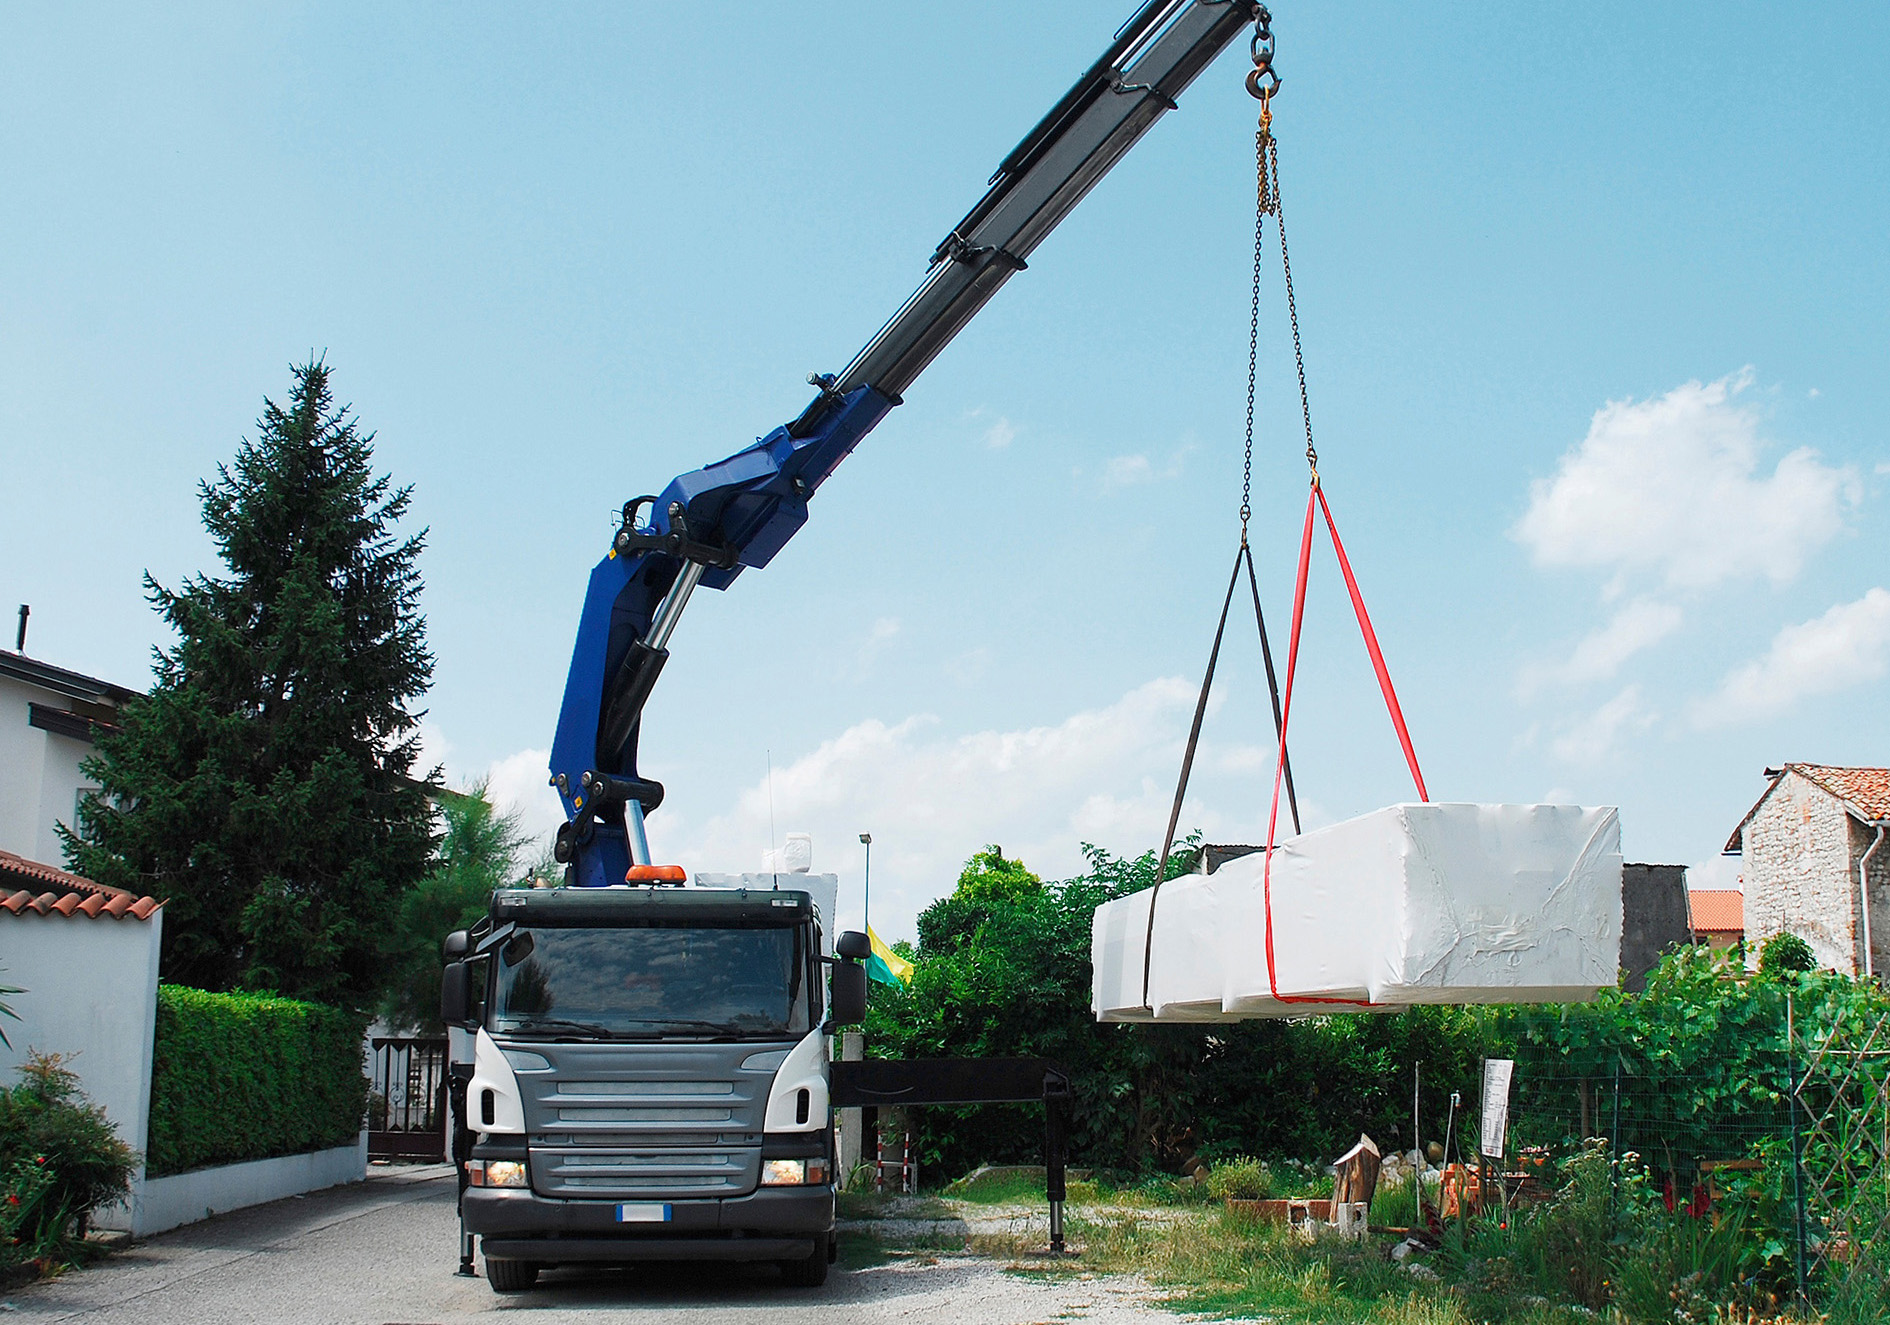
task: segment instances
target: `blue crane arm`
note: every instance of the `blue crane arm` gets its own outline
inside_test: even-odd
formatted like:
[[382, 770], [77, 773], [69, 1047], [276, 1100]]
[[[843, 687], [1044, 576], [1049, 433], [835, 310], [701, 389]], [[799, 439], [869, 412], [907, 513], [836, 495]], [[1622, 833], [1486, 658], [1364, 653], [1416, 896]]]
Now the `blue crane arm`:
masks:
[[1266, 40], [1267, 11], [1252, 0], [1146, 0], [1095, 63], [998, 167], [983, 198], [936, 247], [924, 282], [841, 374], [813, 379], [819, 391], [801, 415], [720, 462], [675, 478], [662, 493], [628, 502], [610, 548], [590, 576], [550, 759], [550, 773], [568, 815], [555, 849], [579, 886], [620, 882], [630, 862], [647, 863], [641, 818], [661, 802], [663, 789], [636, 770], [641, 710], [666, 659], [670, 631], [696, 587], [726, 588], [745, 567], [764, 567], [807, 519], [808, 500], [844, 458], [900, 401], [902, 392], [1016, 271], [1051, 230], [1175, 102], [1178, 96], [1250, 23], [1257, 24], [1256, 52]]

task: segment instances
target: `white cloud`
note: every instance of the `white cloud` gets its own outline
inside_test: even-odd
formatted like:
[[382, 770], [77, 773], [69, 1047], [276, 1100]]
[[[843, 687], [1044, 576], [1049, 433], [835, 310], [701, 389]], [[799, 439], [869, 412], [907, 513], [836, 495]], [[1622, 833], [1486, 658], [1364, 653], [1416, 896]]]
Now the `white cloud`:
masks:
[[548, 782], [549, 751], [542, 749], [527, 749], [494, 761], [482, 769], [464, 767], [453, 757], [454, 746], [440, 727], [429, 719], [420, 723], [421, 751], [415, 770], [421, 774], [441, 766], [447, 786], [467, 790], [483, 780], [487, 783], [487, 798], [500, 813], [517, 813], [521, 827], [537, 841], [546, 841], [565, 820], [561, 803]]
[[1552, 739], [1550, 749], [1556, 757], [1574, 764], [1596, 764], [1608, 757], [1624, 734], [1643, 731], [1651, 726], [1658, 716], [1645, 707], [1639, 685], [1629, 685], [1593, 712], [1568, 724]]
[[1742, 858], [1722, 855], [1713, 855], [1689, 865], [1687, 871], [1687, 885], [1689, 889], [1726, 889], [1743, 891]]
[[1593, 567], [1614, 572], [1616, 589], [1630, 576], [1653, 576], [1673, 588], [1704, 589], [1732, 579], [1762, 576], [1780, 584], [1795, 578], [1808, 555], [1840, 533], [1846, 508], [1861, 500], [1861, 486], [1854, 468], [1826, 466], [1809, 447], [1790, 451], [1765, 475], [1757, 409], [1736, 402], [1754, 378], [1750, 369], [1708, 384], [1692, 381], [1649, 401], [1612, 401], [1595, 413], [1586, 438], [1561, 458], [1555, 477], [1533, 483], [1529, 508], [1512, 531], [1541, 566]]
[[[928, 714], [897, 722], [863, 721], [773, 771], [773, 820], [779, 833], [807, 830], [815, 839], [814, 869], [842, 875], [842, 918], [858, 923], [858, 832], [873, 832], [873, 926], [888, 937], [911, 933], [917, 911], [951, 887], [965, 858], [991, 841], [1047, 878], [1070, 876], [1084, 868], [1078, 844], [1087, 839], [1121, 852], [1138, 852], [1157, 842], [1166, 820], [1196, 687], [1177, 677], [1147, 682], [1106, 707], [1077, 713], [1051, 725], [950, 735]], [[734, 795], [723, 810], [678, 828], [677, 837], [652, 844], [660, 855], [695, 869], [755, 869], [769, 841], [768, 785], [760, 779]], [[1183, 825], [1236, 833], [1263, 831], [1258, 814], [1245, 814], [1235, 828], [1214, 809], [1222, 764], [1251, 765], [1252, 759], [1204, 741]]]
[[1626, 604], [1604, 625], [1583, 638], [1566, 661], [1555, 665], [1532, 665], [1524, 668], [1517, 688], [1525, 698], [1550, 683], [1576, 685], [1613, 678], [1626, 660], [1671, 635], [1683, 623], [1684, 615], [1677, 606], [1644, 597]]
[[1702, 728], [1722, 727], [1771, 717], [1789, 710], [1802, 698], [1839, 691], [1882, 678], [1890, 668], [1890, 592], [1878, 586], [1854, 602], [1838, 604], [1813, 620], [1785, 627], [1776, 634], [1766, 654], [1727, 675], [1716, 693], [1693, 707], [1694, 722]]
[[1104, 487], [1120, 487], [1131, 486], [1151, 481], [1154, 476], [1151, 464], [1147, 456], [1143, 454], [1110, 457], [1106, 462], [1103, 478]]
[[875, 620], [859, 650], [857, 661], [861, 673], [867, 671], [890, 646], [901, 630], [901, 621], [898, 617], [884, 616]]
[[1010, 446], [1017, 435], [1017, 428], [1005, 417], [1000, 416], [984, 433], [985, 444], [992, 449], [1004, 449]]
[[972, 685], [983, 679], [989, 670], [992, 659], [992, 651], [986, 646], [976, 646], [954, 657], [946, 659], [943, 666], [947, 676], [959, 685], [966, 686]]
[[517, 813], [522, 828], [536, 840], [546, 841], [565, 820], [562, 804], [548, 780], [549, 750], [527, 749], [493, 762], [486, 771], [489, 801], [502, 813]]

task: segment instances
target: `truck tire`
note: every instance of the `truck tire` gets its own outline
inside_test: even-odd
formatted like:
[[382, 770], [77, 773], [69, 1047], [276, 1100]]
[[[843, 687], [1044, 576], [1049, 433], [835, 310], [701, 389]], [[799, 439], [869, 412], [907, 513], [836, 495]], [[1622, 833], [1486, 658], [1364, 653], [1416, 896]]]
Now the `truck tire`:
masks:
[[540, 1266], [534, 1262], [513, 1259], [489, 1258], [485, 1262], [486, 1276], [493, 1291], [502, 1294], [519, 1293], [532, 1290], [538, 1277]]
[[807, 1288], [821, 1287], [827, 1280], [833, 1234], [827, 1234], [816, 1239], [813, 1250], [808, 1257], [798, 1260], [784, 1261], [780, 1263], [784, 1281], [788, 1286]]

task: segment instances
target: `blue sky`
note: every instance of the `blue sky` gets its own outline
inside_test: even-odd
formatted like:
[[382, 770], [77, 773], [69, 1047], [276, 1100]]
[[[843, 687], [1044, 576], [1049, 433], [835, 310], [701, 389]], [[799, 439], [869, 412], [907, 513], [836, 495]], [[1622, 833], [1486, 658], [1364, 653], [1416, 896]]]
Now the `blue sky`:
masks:
[[[541, 776], [584, 582], [622, 501], [735, 449], [800, 410], [807, 371], [838, 369], [922, 277], [925, 258], [1005, 153], [1101, 49], [1129, 7], [967, 4], [939, 7], [371, 6], [14, 9], [0, 41], [0, 605], [31, 602], [33, 655], [136, 685], [162, 632], [140, 593], [145, 568], [167, 585], [212, 565], [194, 490], [289, 382], [289, 362], [322, 351], [429, 532], [425, 604], [438, 661], [427, 739], [457, 781], [483, 775], [543, 827]], [[1889, 762], [1890, 120], [1880, 94], [1890, 15], [1882, 6], [1279, 6], [1277, 129], [1322, 470], [1438, 799], [1618, 803], [1629, 857], [1704, 865], [1697, 882], [1733, 878], [1717, 851], [1778, 761]], [[986, 841], [1055, 876], [1076, 869], [1080, 840], [1132, 853], [1157, 839], [1236, 534], [1252, 195], [1252, 108], [1231, 50], [1083, 204], [817, 496], [812, 521], [770, 568], [691, 605], [646, 722], [645, 765], [672, 793], [651, 826], [657, 854], [709, 869], [755, 868], [772, 834], [805, 829], [855, 905], [859, 830], [874, 832], [874, 925], [896, 937]], [[1315, 564], [1294, 758], [1309, 818], [1335, 820], [1410, 794], [1331, 561]], [[1272, 758], [1256, 647], [1233, 635], [1185, 822], [1222, 841], [1261, 835]], [[1304, 478], [1279, 285], [1269, 275], [1263, 325], [1255, 540], [1269, 612], [1283, 636]]]

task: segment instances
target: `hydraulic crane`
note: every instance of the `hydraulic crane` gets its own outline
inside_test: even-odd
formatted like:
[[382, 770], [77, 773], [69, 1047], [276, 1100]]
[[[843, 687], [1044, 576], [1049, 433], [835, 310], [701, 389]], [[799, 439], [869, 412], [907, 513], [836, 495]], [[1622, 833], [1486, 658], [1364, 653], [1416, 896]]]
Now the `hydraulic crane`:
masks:
[[637, 772], [640, 714], [668, 657], [668, 643], [691, 594], [699, 587], [726, 589], [744, 568], [765, 566], [807, 519], [808, 501], [838, 465], [902, 398], [902, 393], [1027, 259], [1040, 242], [1165, 112], [1176, 108], [1178, 95], [1251, 23], [1255, 69], [1247, 81], [1256, 94], [1276, 88], [1268, 10], [1252, 0], [1149, 0], [1123, 25], [1106, 51], [997, 168], [982, 199], [938, 244], [921, 285], [842, 372], [810, 377], [818, 392], [799, 416], [722, 461], [674, 478], [661, 493], [627, 502], [611, 546], [590, 576], [550, 759], [551, 780], [567, 812], [555, 849], [573, 886], [620, 884], [632, 866], [651, 863], [642, 821], [663, 799], [663, 786]]

